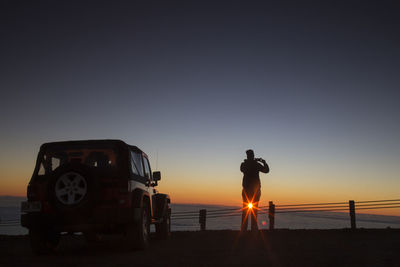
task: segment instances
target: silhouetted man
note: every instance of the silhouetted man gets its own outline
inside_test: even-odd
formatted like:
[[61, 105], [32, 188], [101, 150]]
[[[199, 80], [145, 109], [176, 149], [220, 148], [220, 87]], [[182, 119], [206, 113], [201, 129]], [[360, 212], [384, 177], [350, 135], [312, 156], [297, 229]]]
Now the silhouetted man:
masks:
[[[269, 171], [269, 167], [264, 159], [259, 158], [257, 159], [254, 158], [254, 151], [250, 149], [246, 151], [247, 157], [241, 165], [240, 168], [241, 172], [243, 172], [243, 180], [242, 184], [243, 188], [242, 193], [243, 204], [242, 221], [241, 231], [247, 230], [248, 222], [248, 217], [251, 216], [251, 230], [253, 231], [258, 230], [257, 219], [258, 202], [259, 202], [261, 194], [261, 185], [260, 183], [259, 172], [268, 173]], [[263, 162], [262, 166], [259, 162]], [[251, 203], [252, 207], [248, 205]]]

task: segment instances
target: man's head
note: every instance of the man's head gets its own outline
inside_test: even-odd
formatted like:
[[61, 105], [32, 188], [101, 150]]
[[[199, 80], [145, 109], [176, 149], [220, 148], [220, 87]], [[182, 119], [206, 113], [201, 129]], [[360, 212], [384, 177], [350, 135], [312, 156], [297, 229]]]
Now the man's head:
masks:
[[250, 149], [246, 151], [247, 159], [249, 160], [253, 160], [254, 158], [254, 151], [251, 149]]

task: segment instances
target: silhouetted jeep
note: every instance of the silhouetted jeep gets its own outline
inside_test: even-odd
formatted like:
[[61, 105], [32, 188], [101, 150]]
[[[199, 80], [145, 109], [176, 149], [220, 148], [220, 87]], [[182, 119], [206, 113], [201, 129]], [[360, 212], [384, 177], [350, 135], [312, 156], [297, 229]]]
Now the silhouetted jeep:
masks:
[[28, 201], [21, 203], [21, 224], [29, 229], [30, 240], [33, 251], [39, 254], [49, 252], [57, 247], [62, 232], [82, 232], [88, 241], [96, 241], [101, 234], [121, 234], [132, 248], [144, 249], [149, 245], [150, 223], [155, 224], [156, 234], [161, 238], [167, 238], [170, 233], [170, 199], [168, 195], [158, 193], [155, 187], [161, 178], [160, 172], [152, 173], [147, 155], [137, 147], [129, 145], [119, 140], [87, 140], [85, 141], [73, 141], [46, 143], [41, 146], [34, 172], [27, 189]]

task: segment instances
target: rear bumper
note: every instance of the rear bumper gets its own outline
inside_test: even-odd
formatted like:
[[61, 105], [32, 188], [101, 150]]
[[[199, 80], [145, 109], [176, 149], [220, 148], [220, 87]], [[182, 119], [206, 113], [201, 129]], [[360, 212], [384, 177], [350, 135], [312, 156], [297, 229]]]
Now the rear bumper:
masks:
[[140, 214], [140, 209], [136, 208], [98, 208], [87, 214], [70, 213], [52, 213], [34, 212], [23, 214], [21, 216], [21, 226], [28, 228], [51, 228], [60, 231], [69, 231], [78, 232], [88, 230], [110, 228], [108, 227], [129, 223], [136, 222]]

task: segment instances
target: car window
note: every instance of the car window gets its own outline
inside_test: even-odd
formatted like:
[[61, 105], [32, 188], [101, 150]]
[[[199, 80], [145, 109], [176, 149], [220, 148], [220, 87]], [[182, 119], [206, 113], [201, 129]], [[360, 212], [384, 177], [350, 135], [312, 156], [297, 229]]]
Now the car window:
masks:
[[144, 158], [144, 167], [145, 177], [147, 177], [147, 178], [151, 179], [151, 175], [149, 163], [147, 158], [145, 156]]
[[141, 153], [131, 151], [131, 158], [132, 172], [137, 175], [144, 176], [143, 164], [142, 157]]
[[38, 175], [45, 175], [46, 174], [45, 171], [43, 162], [41, 162], [40, 165], [38, 173]]
[[51, 167], [52, 165], [52, 170], [54, 170], [58, 167], [60, 166], [60, 159], [58, 158], [53, 157], [51, 158], [52, 162]]
[[46, 155], [46, 153], [43, 157], [42, 161], [41, 161], [39, 170], [38, 175], [44, 175], [53, 172], [56, 168], [60, 166], [60, 158], [58, 158], [54, 155], [50, 154]]
[[75, 163], [83, 164], [97, 169], [104, 169], [115, 168], [117, 165], [117, 154], [114, 149], [102, 148], [89, 148], [83, 147], [71, 148], [67, 147], [67, 148], [60, 147], [56, 148], [50, 149], [44, 152], [39, 165], [38, 175], [45, 175], [50, 174], [58, 168], [66, 164]]

